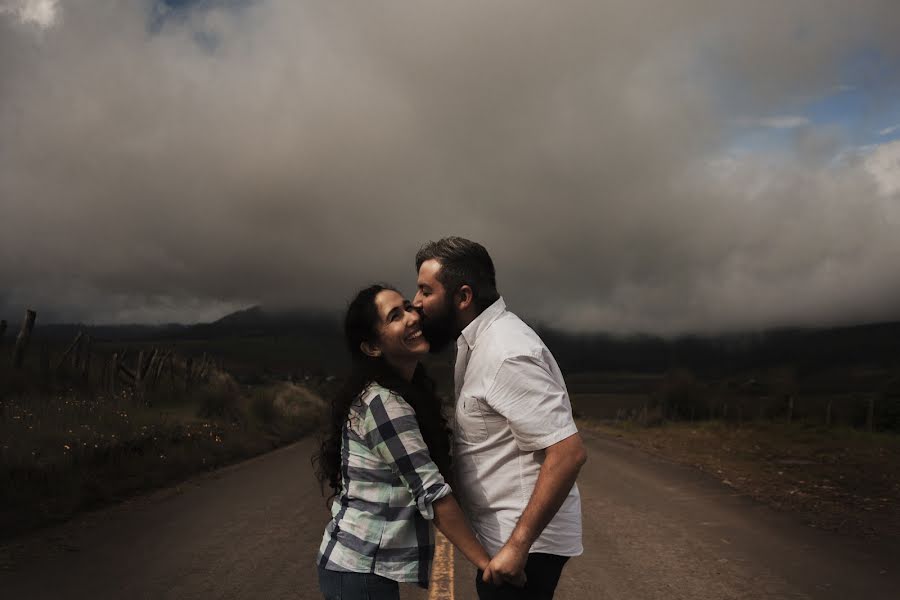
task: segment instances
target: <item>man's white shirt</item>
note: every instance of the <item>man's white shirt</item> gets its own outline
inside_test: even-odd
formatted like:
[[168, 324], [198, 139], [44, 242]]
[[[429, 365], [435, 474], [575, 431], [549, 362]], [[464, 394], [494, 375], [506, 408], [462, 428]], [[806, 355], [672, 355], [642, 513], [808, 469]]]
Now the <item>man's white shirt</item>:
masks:
[[[555, 359], [535, 332], [507, 309], [501, 297], [467, 326], [457, 341], [457, 361], [455, 371], [456, 406], [454, 436], [455, 492], [459, 498], [479, 539], [491, 555], [495, 554], [509, 538], [534, 489], [545, 454], [543, 450], [577, 432], [565, 383]], [[576, 485], [571, 490], [560, 509], [529, 551], [576, 557], [582, 553], [580, 496]]]

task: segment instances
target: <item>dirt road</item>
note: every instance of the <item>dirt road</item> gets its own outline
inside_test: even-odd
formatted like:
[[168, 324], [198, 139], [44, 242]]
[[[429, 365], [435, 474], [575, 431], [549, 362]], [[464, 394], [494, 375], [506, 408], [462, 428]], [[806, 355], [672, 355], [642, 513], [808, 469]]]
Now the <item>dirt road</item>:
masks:
[[[84, 515], [70, 523], [0, 546], [0, 598], [101, 598], [319, 598], [313, 558], [328, 515], [308, 463], [314, 444], [308, 440], [272, 453], [113, 508]], [[585, 521], [585, 554], [569, 562], [557, 598], [665, 600], [747, 598], [895, 598], [900, 585], [898, 544], [869, 544], [810, 529], [789, 516], [776, 513], [734, 493], [732, 489], [697, 472], [644, 454], [617, 442], [586, 433], [590, 460], [580, 479]], [[404, 598], [472, 600], [474, 570], [458, 555], [441, 545], [436, 576], [439, 580], [430, 593], [406, 586]]]

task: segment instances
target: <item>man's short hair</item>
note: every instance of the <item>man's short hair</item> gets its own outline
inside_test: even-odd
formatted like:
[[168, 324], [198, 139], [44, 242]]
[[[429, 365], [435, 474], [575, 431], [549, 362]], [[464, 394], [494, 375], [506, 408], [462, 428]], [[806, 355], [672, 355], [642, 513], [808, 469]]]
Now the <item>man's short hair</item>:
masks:
[[477, 310], [482, 311], [495, 302], [500, 297], [497, 289], [494, 265], [486, 249], [480, 244], [461, 237], [451, 236], [427, 243], [420, 248], [416, 255], [416, 269], [419, 270], [424, 262], [433, 259], [440, 263], [441, 267], [437, 274], [437, 278], [445, 288], [449, 294], [453, 294], [463, 285], [469, 285], [473, 292], [473, 300]]

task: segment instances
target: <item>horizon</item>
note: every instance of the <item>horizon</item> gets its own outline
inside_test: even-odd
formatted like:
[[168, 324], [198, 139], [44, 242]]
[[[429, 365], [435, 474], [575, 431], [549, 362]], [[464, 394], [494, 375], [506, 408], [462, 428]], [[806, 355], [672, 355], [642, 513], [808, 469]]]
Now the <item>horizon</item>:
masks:
[[[806, 325], [786, 324], [757, 329], [737, 329], [712, 332], [690, 331], [663, 334], [646, 331], [606, 331], [602, 330], [574, 331], [563, 329], [531, 319], [526, 315], [519, 316], [538, 332], [573, 338], [606, 338], [614, 341], [627, 342], [643, 339], [653, 339], [669, 342], [676, 342], [691, 339], [710, 340], [774, 335], [782, 333], [794, 333], [832, 331], [900, 325], [900, 319], [876, 321], [836, 323], [817, 325]], [[105, 328], [126, 330], [130, 328], [162, 329], [169, 328], [189, 328], [215, 325], [235, 315], [256, 310], [271, 318], [325, 318], [333, 321], [335, 325], [340, 326], [341, 311], [329, 311], [325, 309], [286, 309], [270, 310], [261, 305], [252, 305], [220, 316], [210, 321], [185, 322], [181, 321], [132, 323], [117, 323], [65, 321], [41, 322], [39, 310], [35, 324], [35, 334], [39, 336], [41, 327], [60, 328]], [[7, 318], [0, 314], [0, 320], [7, 321], [7, 331], [13, 334], [17, 332], [17, 320]]]

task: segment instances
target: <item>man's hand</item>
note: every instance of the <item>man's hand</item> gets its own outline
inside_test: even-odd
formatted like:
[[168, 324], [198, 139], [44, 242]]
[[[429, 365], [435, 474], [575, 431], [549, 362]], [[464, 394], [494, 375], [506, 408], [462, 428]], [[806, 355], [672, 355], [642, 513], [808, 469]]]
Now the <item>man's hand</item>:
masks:
[[507, 583], [520, 587], [524, 587], [526, 580], [524, 571], [528, 556], [528, 548], [518, 548], [508, 541], [493, 558], [484, 572], [483, 579], [484, 583], [492, 583], [497, 586]]

